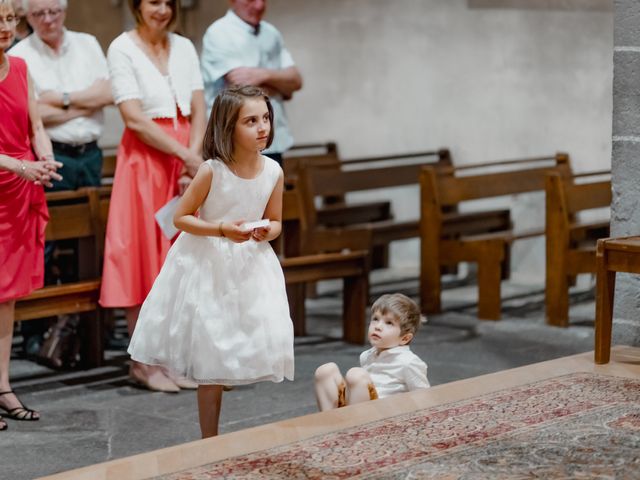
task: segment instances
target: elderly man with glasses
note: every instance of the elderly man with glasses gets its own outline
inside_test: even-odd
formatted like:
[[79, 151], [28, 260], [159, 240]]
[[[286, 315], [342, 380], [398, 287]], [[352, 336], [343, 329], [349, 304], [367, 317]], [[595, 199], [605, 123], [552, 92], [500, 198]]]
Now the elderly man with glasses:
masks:
[[64, 27], [67, 0], [22, 0], [28, 21], [35, 32], [12, 48], [11, 54], [22, 58], [26, 61], [33, 79], [38, 98], [38, 108], [46, 129], [52, 141], [56, 159], [64, 165], [59, 171], [63, 178], [60, 182], [54, 182], [53, 190], [70, 190], [85, 186], [100, 186], [102, 154], [96, 143], [103, 130], [103, 107], [112, 103], [106, 58], [95, 37], [89, 34], [69, 31]]
[[[57, 172], [63, 177], [47, 190], [74, 190], [84, 186], [100, 186], [103, 155], [97, 143], [104, 129], [103, 108], [112, 102], [112, 97], [106, 58], [96, 38], [89, 34], [70, 31], [64, 27], [68, 0], [21, 0], [27, 19], [34, 32], [11, 48], [11, 55], [23, 58], [27, 63], [38, 99], [38, 110], [52, 143], [55, 159], [63, 165]], [[69, 261], [72, 266], [64, 268], [58, 260], [53, 261], [55, 248], [71, 247], [74, 251], [77, 242], [71, 240], [54, 245], [49, 241], [45, 247], [45, 254], [47, 283], [61, 281], [73, 281], [76, 277], [75, 254]], [[23, 324], [24, 347], [28, 354], [37, 355], [42, 347], [43, 335], [48, 323], [36, 321]], [[56, 367], [66, 362], [61, 358], [49, 358], [44, 359]], [[58, 326], [66, 325], [77, 320], [65, 317], [59, 319]], [[63, 278], [61, 272], [70, 272]]]

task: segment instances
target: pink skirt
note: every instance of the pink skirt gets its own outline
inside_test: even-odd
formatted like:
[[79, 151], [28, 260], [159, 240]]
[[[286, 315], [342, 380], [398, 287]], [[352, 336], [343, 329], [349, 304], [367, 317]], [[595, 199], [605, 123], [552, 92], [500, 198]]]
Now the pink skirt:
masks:
[[[142, 304], [151, 288], [172, 242], [163, 235], [154, 218], [155, 213], [178, 193], [178, 179], [184, 164], [179, 158], [164, 153], [144, 143], [132, 131], [125, 129], [117, 155], [117, 163], [110, 203], [106, 233], [105, 252], [100, 302], [103, 307], [132, 307]], [[190, 124], [187, 118], [179, 117], [175, 129], [173, 119], [153, 119], [165, 132], [187, 147], [189, 140]]]

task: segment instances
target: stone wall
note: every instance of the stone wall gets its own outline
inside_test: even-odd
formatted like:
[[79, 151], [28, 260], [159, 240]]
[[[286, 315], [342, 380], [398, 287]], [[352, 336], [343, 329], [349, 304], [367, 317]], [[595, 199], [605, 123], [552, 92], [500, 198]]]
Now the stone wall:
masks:
[[[612, 167], [613, 171], [612, 236], [640, 235], [640, 3], [636, 0], [615, 0], [613, 106], [613, 144]], [[614, 311], [614, 343], [640, 344], [640, 277], [618, 273]]]
[[[613, 15], [611, 0], [422, 0], [330, 0], [314, 1], [270, 0], [266, 19], [279, 28], [304, 77], [305, 85], [287, 106], [297, 143], [336, 140], [344, 158], [398, 152], [418, 151], [446, 146], [452, 150], [454, 163], [465, 164], [490, 160], [552, 154], [557, 151], [570, 152], [576, 172], [610, 168], [611, 132]], [[72, 27], [99, 34], [104, 48], [127, 25], [126, 0], [100, 1], [70, 0], [70, 19], [80, 10], [86, 15], [84, 26], [75, 23]], [[516, 278], [542, 285], [544, 277], [544, 242], [540, 239], [515, 243], [513, 260]], [[181, 30], [199, 46], [205, 28], [226, 10], [226, 1], [200, 0], [182, 16]], [[544, 222], [541, 195], [520, 198], [513, 202], [516, 221], [523, 228]], [[397, 218], [415, 217], [418, 212], [416, 189], [393, 192]], [[417, 241], [398, 242], [391, 251], [394, 265], [416, 265], [418, 257]], [[121, 126], [114, 110], [108, 116], [111, 127], [103, 143], [117, 143]], [[84, 4], [101, 5], [97, 18]]]

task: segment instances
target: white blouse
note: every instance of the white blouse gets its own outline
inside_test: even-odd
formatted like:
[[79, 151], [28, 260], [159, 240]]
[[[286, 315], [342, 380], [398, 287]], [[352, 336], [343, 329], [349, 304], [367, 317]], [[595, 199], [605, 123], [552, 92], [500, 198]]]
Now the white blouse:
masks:
[[203, 83], [200, 71], [198, 58], [195, 48], [190, 40], [172, 33], [168, 34], [170, 48], [168, 64], [169, 76], [163, 75], [151, 60], [133, 40], [129, 33], [125, 32], [116, 38], [109, 47], [107, 57], [114, 100], [116, 104], [135, 99], [141, 100], [143, 112], [151, 118], [177, 118], [176, 103], [183, 116], [190, 116], [192, 94], [193, 90], [203, 90]]

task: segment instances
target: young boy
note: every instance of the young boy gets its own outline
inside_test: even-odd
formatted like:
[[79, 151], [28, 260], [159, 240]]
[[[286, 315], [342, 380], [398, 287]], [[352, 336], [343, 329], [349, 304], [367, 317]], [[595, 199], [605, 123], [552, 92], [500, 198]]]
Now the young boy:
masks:
[[411, 351], [408, 345], [413, 338], [420, 324], [420, 311], [417, 305], [405, 295], [397, 293], [384, 295], [377, 299], [371, 308], [372, 316], [368, 331], [368, 337], [372, 348], [360, 354], [361, 368], [351, 368], [343, 378], [336, 363], [328, 363], [321, 366], [315, 371], [315, 389], [318, 406], [321, 411], [328, 410], [379, 398], [383, 398], [395, 394], [430, 387], [427, 377], [427, 365]]

